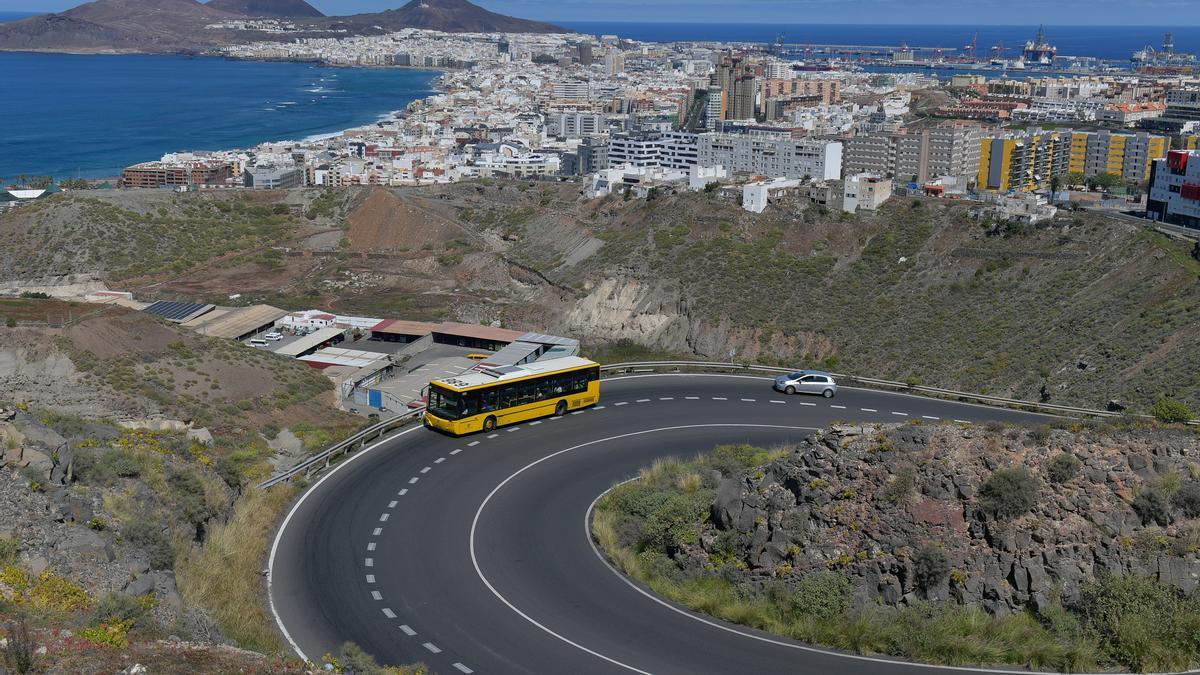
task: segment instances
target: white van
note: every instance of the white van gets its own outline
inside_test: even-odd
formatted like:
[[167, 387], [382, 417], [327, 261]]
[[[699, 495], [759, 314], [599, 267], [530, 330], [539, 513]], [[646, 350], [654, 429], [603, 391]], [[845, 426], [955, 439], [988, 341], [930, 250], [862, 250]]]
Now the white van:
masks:
[[249, 344], [254, 347], [267, 347], [268, 343], [265, 339], [257, 338], [249, 340]]

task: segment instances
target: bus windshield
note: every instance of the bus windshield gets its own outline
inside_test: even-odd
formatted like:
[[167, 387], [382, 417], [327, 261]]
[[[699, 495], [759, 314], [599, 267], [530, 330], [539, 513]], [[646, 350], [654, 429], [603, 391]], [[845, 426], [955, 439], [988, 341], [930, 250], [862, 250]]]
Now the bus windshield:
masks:
[[457, 420], [466, 415], [463, 406], [464, 394], [444, 389], [432, 384], [429, 389], [429, 397], [427, 407], [428, 411], [443, 419], [450, 420]]

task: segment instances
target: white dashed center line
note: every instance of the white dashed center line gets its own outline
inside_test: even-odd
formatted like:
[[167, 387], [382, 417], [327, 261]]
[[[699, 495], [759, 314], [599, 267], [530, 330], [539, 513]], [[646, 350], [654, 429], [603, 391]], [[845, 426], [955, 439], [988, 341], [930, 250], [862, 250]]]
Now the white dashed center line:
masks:
[[374, 584], [375, 582], [375, 576], [371, 574], [369, 574], [365, 576], [366, 580], [366, 582], [370, 584]]
[[592, 409], [595, 410], [601, 410], [605, 409], [605, 406], [599, 405], [596, 406]]
[[774, 404], [786, 404], [786, 401], [778, 400], [770, 400], [769, 403]]
[[699, 397], [697, 396], [689, 396], [685, 397], [685, 400], [699, 400]]
[[378, 527], [373, 530], [373, 536], [379, 536], [382, 532], [382, 527]]
[[937, 421], [941, 419], [940, 418], [935, 416], [923, 415], [922, 417], [925, 419], [933, 420]]
[[387, 618], [392, 619], [396, 618], [396, 614], [389, 608], [382, 608], [382, 612]]
[[443, 463], [447, 459], [444, 457], [438, 457], [440, 458], [436, 459], [434, 463], [437, 464]]
[[427, 466], [423, 468], [420, 471], [421, 474], [427, 474], [430, 470], [431, 472], [431, 466]]
[[450, 454], [452, 455], [456, 455], [462, 452], [462, 450], [461, 448], [459, 449], [452, 450]]
[[660, 402], [661, 401], [672, 401], [675, 399], [672, 397], [659, 397]]
[[494, 433], [487, 436], [488, 439], [493, 439], [499, 436], [497, 433]]
[[377, 545], [376, 542], [370, 542], [367, 547], [368, 552], [373, 552], [376, 548]]
[[650, 399], [637, 399], [636, 402], [639, 403], [649, 402], [652, 400]]
[[409, 484], [415, 484], [419, 481], [419, 477], [414, 477], [413, 477], [409, 480]]
[[532, 426], [540, 425], [542, 422], [539, 420], [535, 420], [528, 423]]
[[399, 628], [406, 635], [410, 637], [417, 635], [417, 632], [407, 625], [400, 625]]
[[373, 558], [366, 558], [364, 562], [366, 567], [372, 567], [374, 566], [374, 562]]
[[899, 416], [908, 416], [908, 414], [903, 412], [899, 412], [893, 411], [891, 414]]
[[477, 439], [476, 441], [472, 441], [468, 443], [468, 447], [473, 447], [479, 444], [480, 443]]
[[741, 401], [746, 402], [756, 402], [756, 399], [748, 398], [742, 398]]
[[623, 406], [628, 404], [628, 402], [618, 402], [613, 405], [617, 406]]
[[454, 668], [465, 674], [469, 675], [474, 672], [474, 671], [463, 664], [459, 662], [455, 662], [457, 663], [452, 664]]
[[426, 641], [422, 646], [432, 653], [437, 654], [442, 652], [442, 650], [432, 643]]
[[394, 500], [389, 502], [388, 508], [391, 509], [395, 508], [395, 507], [398, 503], [398, 502]]
[[866, 412], [879, 412], [875, 409], [867, 408], [862, 408], [859, 410]]
[[712, 397], [712, 400], [719, 401], [726, 401], [729, 400], [725, 397]]
[[846, 406], [836, 405], [832, 405], [832, 403], [830, 407], [836, 409], [846, 409]]
[[383, 598], [381, 593], [378, 591], [371, 591], [371, 594], [374, 600], [378, 601], [382, 601]]
[[800, 405], [804, 406], [815, 407], [816, 405], [815, 403], [807, 402], [799, 402]]
[[399, 496], [404, 496], [408, 493], [408, 489], [406, 488], [402, 488], [398, 493]]
[[383, 513], [379, 518], [380, 522], [386, 522], [390, 516], [391, 515], [387, 513]]
[[574, 411], [569, 414], [573, 415], [579, 415], [584, 413], [586, 411], [580, 410], [576, 411]]

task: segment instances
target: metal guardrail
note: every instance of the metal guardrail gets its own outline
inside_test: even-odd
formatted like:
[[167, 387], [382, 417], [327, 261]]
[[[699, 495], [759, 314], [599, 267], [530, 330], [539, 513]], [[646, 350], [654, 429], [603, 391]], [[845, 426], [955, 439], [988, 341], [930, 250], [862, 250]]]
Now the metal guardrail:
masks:
[[370, 426], [360, 431], [317, 454], [284, 471], [273, 476], [257, 485], [257, 489], [267, 489], [302, 476], [308, 478], [332, 465], [335, 459], [341, 456], [358, 450], [366, 446], [368, 442], [378, 440], [389, 433], [407, 425], [424, 413], [424, 408], [410, 411]]
[[[974, 402], [1035, 412], [1108, 418], [1119, 417], [1135, 417], [1141, 419], [1153, 419], [1150, 415], [1133, 415], [1126, 413], [1034, 402], [844, 374], [830, 373], [844, 383], [851, 383], [873, 388], [889, 389], [966, 402]], [[331, 466], [338, 457], [356, 451], [419, 418], [425, 411], [421, 407], [368, 427], [289, 469], [257, 485], [258, 489], [266, 489], [302, 476], [308, 478]], [[780, 374], [794, 372], [794, 368], [718, 362], [680, 361], [650, 361], [612, 364], [600, 366], [603, 374], [624, 374], [666, 371], [680, 373], [691, 370]], [[1200, 420], [1192, 420], [1187, 424], [1200, 426]]]
[[[1045, 412], [1053, 414], [1080, 415], [1111, 418], [1116, 417], [1132, 417], [1140, 419], [1154, 419], [1151, 415], [1092, 409], [1028, 401], [879, 379], [863, 377], [848, 374], [829, 373], [844, 383], [857, 384], [872, 388], [892, 389], [908, 393], [918, 393], [965, 402], [975, 402], [1036, 412]], [[627, 373], [636, 372], [658, 372], [664, 369], [680, 372], [689, 369], [780, 374], [795, 372], [796, 368], [788, 368], [747, 364], [682, 361], [651, 361], [645, 362], [613, 364], [601, 368], [607, 372], [618, 371]], [[1187, 425], [1200, 425], [1200, 420], [1190, 420]]]

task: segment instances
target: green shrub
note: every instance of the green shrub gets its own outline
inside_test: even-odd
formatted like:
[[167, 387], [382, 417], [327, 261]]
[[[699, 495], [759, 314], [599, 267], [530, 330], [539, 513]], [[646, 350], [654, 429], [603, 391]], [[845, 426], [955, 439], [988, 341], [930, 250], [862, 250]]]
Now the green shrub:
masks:
[[1160, 396], [1151, 409], [1151, 414], [1160, 421], [1166, 423], [1183, 423], [1193, 419], [1193, 412], [1187, 405], [1179, 401], [1164, 396]]
[[1082, 589], [1079, 611], [1104, 652], [1114, 661], [1135, 671], [1179, 671], [1193, 666], [1200, 655], [1200, 602], [1184, 598], [1178, 589], [1140, 576], [1107, 576], [1086, 584]]
[[1036, 502], [1039, 486], [1037, 479], [1024, 468], [996, 470], [981, 487], [979, 491], [978, 500], [980, 507], [997, 519], [1003, 520], [1017, 517], [1029, 511]]
[[131, 544], [144, 550], [147, 556], [147, 563], [154, 569], [167, 570], [172, 569], [175, 559], [174, 552], [162, 526], [157, 520], [146, 514], [133, 519], [123, 527], [122, 534], [125, 540]]
[[1157, 489], [1148, 487], [1142, 490], [1133, 500], [1132, 506], [1144, 525], [1155, 523], [1161, 526], [1167, 526], [1171, 520], [1169, 500]]
[[144, 470], [142, 459], [124, 450], [113, 449], [96, 453], [86, 452], [77, 452], [73, 462], [73, 470], [75, 479], [83, 483], [99, 485], [111, 485], [123, 478], [138, 478]]
[[910, 466], [904, 466], [896, 474], [885, 490], [884, 497], [890, 502], [894, 504], [899, 504], [907, 500], [912, 493], [916, 486], [916, 471], [914, 467]]
[[128, 621], [132, 621], [133, 625], [144, 628], [150, 624], [150, 611], [154, 605], [154, 596], [150, 595], [139, 597], [132, 596], [121, 593], [108, 593], [100, 598], [93, 607], [91, 618], [91, 625], [96, 626]]
[[810, 573], [804, 576], [797, 585], [796, 590], [791, 597], [791, 609], [798, 614], [828, 620], [845, 614], [850, 608], [852, 603], [853, 587], [849, 580], [843, 575], [831, 570], [825, 570]]
[[1049, 425], [1043, 424], [1033, 427], [1029, 432], [1030, 439], [1034, 441], [1037, 444], [1044, 444], [1049, 440], [1051, 429]]
[[1200, 481], [1194, 480], [1182, 484], [1172, 499], [1173, 503], [1187, 518], [1200, 518]]
[[1081, 466], [1080, 460], [1070, 453], [1063, 452], [1052, 459], [1048, 465], [1046, 470], [1046, 474], [1049, 481], [1056, 484], [1065, 483], [1076, 475]]
[[178, 512], [189, 524], [200, 524], [207, 520], [213, 515], [213, 511], [207, 502], [204, 485], [196, 473], [190, 470], [172, 472], [168, 477], [167, 481]]
[[924, 544], [913, 556], [914, 575], [918, 587], [927, 590], [933, 587], [947, 576], [950, 571], [949, 561], [943, 550], [932, 544]]
[[20, 545], [19, 541], [14, 538], [8, 537], [0, 537], [0, 569], [7, 567], [16, 563], [19, 557]]

